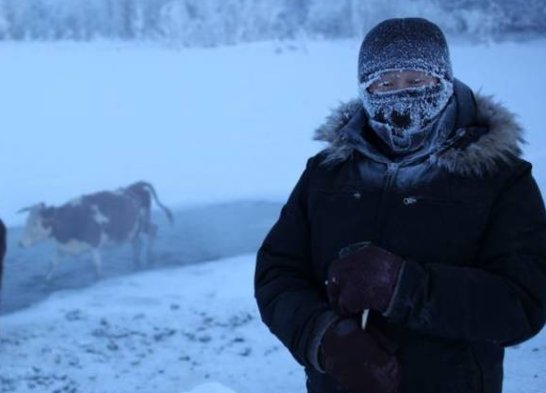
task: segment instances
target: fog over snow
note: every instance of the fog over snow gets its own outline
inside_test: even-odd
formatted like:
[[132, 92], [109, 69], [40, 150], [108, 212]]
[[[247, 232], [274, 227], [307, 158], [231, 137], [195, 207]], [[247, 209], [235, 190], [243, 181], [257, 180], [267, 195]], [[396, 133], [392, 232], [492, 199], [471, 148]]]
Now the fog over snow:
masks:
[[[178, 49], [158, 44], [116, 43], [0, 43], [0, 109], [2, 113], [0, 139], [0, 190], [0, 216], [13, 226], [23, 223], [16, 210], [40, 201], [57, 205], [81, 194], [123, 186], [140, 179], [154, 183], [163, 202], [180, 213], [180, 208], [238, 201], [284, 202], [304, 167], [306, 159], [324, 147], [311, 139], [314, 130], [340, 101], [356, 97], [356, 60], [359, 42], [353, 40], [329, 42], [260, 43], [213, 49]], [[231, 258], [223, 257], [229, 242], [220, 247], [215, 243], [227, 232], [236, 235], [237, 227], [221, 228], [217, 221], [213, 232], [204, 225], [192, 235], [190, 223], [178, 223], [171, 231], [160, 230], [159, 254], [170, 260], [155, 271], [104, 279], [85, 289], [59, 291], [33, 307], [0, 316], [0, 393], [55, 392], [255, 393], [304, 392], [304, 372], [261, 322], [252, 294], [253, 252]], [[478, 91], [494, 95], [517, 114], [526, 131], [525, 157], [531, 161], [540, 187], [546, 194], [546, 135], [543, 128], [546, 40], [488, 45], [452, 44], [454, 75]], [[507, 351], [505, 393], [543, 393], [546, 379], [546, 331], [528, 342]], [[17, 267], [31, 269], [28, 287], [42, 285], [42, 271], [29, 260], [39, 258], [44, 266], [47, 255], [38, 248], [27, 254], [11, 249], [6, 260], [6, 281]], [[209, 241], [218, 260], [190, 267], [172, 267], [177, 259], [186, 261], [189, 245], [181, 241], [198, 243], [201, 254]], [[265, 218], [247, 207], [245, 211], [245, 237], [272, 225], [271, 210]], [[59, 268], [59, 279], [89, 271], [68, 270], [69, 262]], [[11, 227], [11, 236], [21, 232]]]
[[[51, 204], [59, 204], [83, 193], [116, 188], [141, 179], [152, 182], [168, 206], [194, 205], [245, 199], [285, 200], [309, 157], [323, 147], [312, 139], [313, 131], [339, 101], [356, 97], [356, 63], [359, 41], [334, 42], [297, 42], [293, 44], [260, 43], [215, 49], [194, 49], [176, 50], [157, 45], [135, 44], [25, 44], [5, 43], [1, 44], [0, 103], [2, 110], [2, 128], [0, 150], [1, 186], [0, 215], [10, 224], [20, 224], [24, 218], [15, 214], [19, 208], [42, 201]], [[545, 40], [524, 43], [509, 43], [489, 46], [451, 45], [455, 76], [483, 93], [495, 95], [520, 117], [530, 143], [525, 148], [525, 154], [535, 165], [535, 173], [544, 188], [546, 181], [546, 151], [542, 117], [544, 106], [541, 96], [546, 89], [546, 79], [540, 77], [546, 60]]]

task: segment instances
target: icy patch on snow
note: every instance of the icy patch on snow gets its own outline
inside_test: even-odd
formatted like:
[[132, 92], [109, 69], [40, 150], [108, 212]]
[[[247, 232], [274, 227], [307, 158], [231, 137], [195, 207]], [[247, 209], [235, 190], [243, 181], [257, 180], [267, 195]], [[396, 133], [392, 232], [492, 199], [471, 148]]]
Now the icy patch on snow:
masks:
[[201, 385], [197, 387], [190, 391], [183, 393], [236, 393], [236, 392], [218, 383], [210, 383], [202, 385]]

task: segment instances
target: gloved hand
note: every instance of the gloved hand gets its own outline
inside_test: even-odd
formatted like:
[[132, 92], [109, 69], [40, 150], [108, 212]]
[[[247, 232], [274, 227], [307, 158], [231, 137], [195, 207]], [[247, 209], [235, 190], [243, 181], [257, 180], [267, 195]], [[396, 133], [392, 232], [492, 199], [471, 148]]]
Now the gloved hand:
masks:
[[327, 288], [328, 297], [332, 306], [340, 315], [351, 316], [362, 313], [364, 309], [372, 309], [382, 312], [386, 311], [389, 305], [401, 271], [404, 261], [401, 257], [374, 245], [367, 244], [353, 252], [344, 255], [332, 262], [329, 269]]
[[399, 363], [395, 356], [388, 352], [370, 332], [362, 330], [357, 320], [346, 318], [334, 323], [326, 332], [322, 340], [319, 359], [326, 373], [333, 377], [341, 386], [353, 393], [395, 393], [400, 383], [400, 368]]

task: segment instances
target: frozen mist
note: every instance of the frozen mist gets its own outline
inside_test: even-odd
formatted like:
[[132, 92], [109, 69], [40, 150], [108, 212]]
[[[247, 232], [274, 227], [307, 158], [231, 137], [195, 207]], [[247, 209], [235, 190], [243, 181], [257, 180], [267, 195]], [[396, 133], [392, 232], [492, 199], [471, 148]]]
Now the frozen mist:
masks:
[[[356, 64], [359, 41], [310, 42], [303, 46], [286, 46], [276, 43], [264, 43], [225, 48], [173, 50], [160, 45], [99, 43], [91, 44], [2, 43], [0, 49], [3, 71], [0, 75], [0, 106], [3, 110], [0, 163], [4, 170], [0, 180], [0, 188], [5, 191], [0, 200], [0, 213], [9, 226], [21, 224], [24, 217], [15, 213], [21, 208], [41, 201], [51, 204], [61, 204], [75, 196], [106, 189], [114, 189], [138, 180], [149, 180], [156, 188], [163, 202], [170, 207], [198, 206], [244, 200], [283, 201], [301, 173], [307, 158], [321, 149], [321, 145], [311, 140], [314, 130], [339, 101], [357, 97]], [[546, 151], [542, 130], [542, 95], [546, 82], [539, 77], [546, 60], [545, 40], [478, 47], [464, 43], [452, 45], [453, 66], [456, 77], [486, 94], [494, 94], [518, 115], [526, 131], [525, 155], [535, 164], [535, 174], [543, 187], [546, 177]]]
[[[4, 168], [1, 180], [0, 214], [10, 225], [10, 247], [6, 260], [4, 307], [0, 322], [0, 392], [63, 391], [84, 392], [134, 392], [183, 393], [208, 389], [272, 393], [282, 391], [303, 392], [304, 378], [300, 368], [261, 323], [252, 296], [253, 255], [306, 163], [305, 159], [323, 147], [310, 139], [314, 130], [338, 101], [356, 97], [356, 57], [359, 41], [337, 41], [288, 44], [265, 43], [215, 49], [172, 49], [157, 44], [117, 43], [45, 43], [1, 43], [0, 103], [2, 120], [0, 167]], [[141, 179], [153, 182], [163, 202], [176, 211], [176, 225], [170, 228], [158, 217], [160, 228], [157, 250], [159, 258], [153, 269], [132, 274], [129, 249], [107, 250], [104, 263], [105, 279], [95, 282], [91, 265], [85, 258], [63, 261], [50, 285], [42, 280], [51, 247], [46, 244], [25, 253], [15, 247], [23, 217], [14, 213], [20, 208], [40, 201], [58, 205], [80, 194], [122, 186]], [[455, 75], [475, 89], [495, 95], [518, 115], [526, 131], [525, 157], [534, 162], [534, 172], [544, 192], [546, 188], [546, 139], [543, 129], [545, 79], [539, 77], [546, 60], [546, 40], [474, 46], [462, 42], [451, 47]], [[544, 393], [546, 373], [546, 342], [544, 333], [507, 353], [506, 393]]]
[[[159, 235], [154, 248], [156, 257], [154, 262], [143, 266], [143, 270], [163, 268], [198, 263], [255, 251], [277, 216], [282, 204], [271, 202], [247, 201], [236, 202], [183, 209], [175, 213], [175, 221], [173, 225], [169, 225], [163, 214], [156, 214], [153, 219], [159, 226]], [[12, 312], [43, 300], [56, 291], [85, 287], [96, 283], [96, 278], [90, 255], [64, 258], [50, 281], [45, 280], [49, 259], [53, 254], [55, 249], [50, 241], [28, 249], [21, 249], [16, 245], [21, 233], [21, 228], [11, 228], [8, 244], [9, 253], [6, 265], [0, 314]], [[106, 248], [103, 253], [103, 267], [102, 278], [112, 277], [134, 273], [131, 248], [129, 244], [117, 248]]]

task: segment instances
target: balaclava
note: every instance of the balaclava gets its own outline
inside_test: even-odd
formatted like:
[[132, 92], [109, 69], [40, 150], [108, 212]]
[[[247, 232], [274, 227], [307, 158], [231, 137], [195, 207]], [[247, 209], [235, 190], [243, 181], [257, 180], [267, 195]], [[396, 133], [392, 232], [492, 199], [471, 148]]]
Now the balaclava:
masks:
[[[359, 93], [364, 107], [369, 117], [369, 124], [376, 133], [389, 147], [395, 154], [405, 154], [416, 150], [424, 144], [432, 128], [431, 124], [445, 108], [453, 93], [453, 77], [447, 41], [438, 26], [424, 19], [418, 18], [406, 18], [404, 19], [389, 19], [379, 24], [368, 33], [363, 42], [360, 49], [358, 65]], [[421, 71], [438, 78], [439, 83], [430, 86], [383, 92], [369, 93], [368, 88], [382, 73], [405, 70]]]

